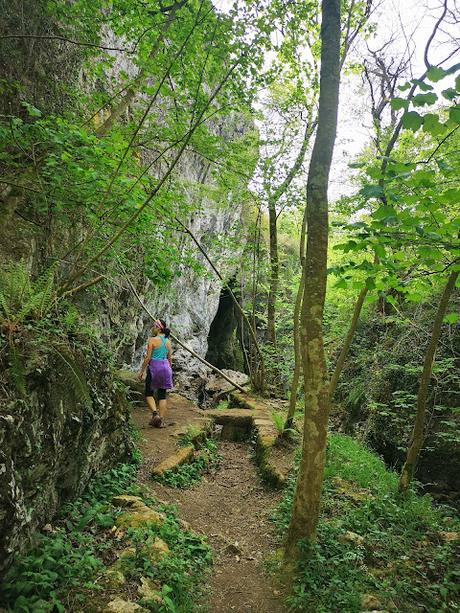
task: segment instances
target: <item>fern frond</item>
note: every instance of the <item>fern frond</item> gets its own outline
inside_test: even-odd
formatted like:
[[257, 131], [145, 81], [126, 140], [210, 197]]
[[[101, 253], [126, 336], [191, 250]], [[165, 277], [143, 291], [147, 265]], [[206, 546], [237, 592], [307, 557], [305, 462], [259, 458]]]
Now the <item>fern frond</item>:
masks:
[[10, 366], [8, 370], [10, 377], [19, 393], [23, 396], [26, 396], [27, 391], [26, 380], [26, 371], [24, 359], [22, 355], [18, 351], [14, 344], [10, 344], [8, 355]]
[[23, 260], [6, 266], [0, 275], [0, 317], [3, 313], [4, 319], [14, 323], [19, 323], [29, 316], [33, 315], [35, 319], [42, 319], [48, 314], [54, 303], [54, 287], [57, 264], [53, 265], [42, 273], [34, 283], [31, 282], [30, 273], [27, 269]]
[[31, 287], [30, 276], [22, 259], [21, 262], [11, 263], [5, 266], [1, 272], [0, 277], [0, 307], [6, 318], [11, 321], [18, 321], [17, 314], [25, 300], [27, 301], [30, 295]]
[[53, 344], [51, 347], [55, 355], [59, 360], [63, 368], [63, 376], [67, 385], [71, 388], [74, 393], [76, 400], [88, 408], [91, 407], [92, 403], [90, 392], [85, 376], [83, 372], [77, 363], [73, 355], [69, 352], [67, 348]]
[[38, 318], [43, 318], [49, 311], [53, 303], [54, 293], [53, 291], [55, 279], [55, 275], [57, 267], [57, 263], [55, 263], [46, 270], [36, 281], [33, 285], [33, 293], [40, 297], [39, 298], [35, 311]]

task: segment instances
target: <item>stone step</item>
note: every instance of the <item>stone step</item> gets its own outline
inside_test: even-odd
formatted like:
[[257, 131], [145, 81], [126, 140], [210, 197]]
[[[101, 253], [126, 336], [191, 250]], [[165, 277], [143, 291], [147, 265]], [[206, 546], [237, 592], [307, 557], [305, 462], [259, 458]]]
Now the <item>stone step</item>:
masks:
[[195, 449], [193, 445], [189, 445], [179, 449], [179, 450], [172, 455], [168, 457], [153, 468], [152, 475], [157, 477], [163, 475], [165, 472], [177, 469], [181, 465], [190, 460], [194, 453]]
[[221, 436], [225, 440], [239, 441], [249, 437], [251, 433], [255, 434], [256, 460], [263, 478], [276, 487], [283, 487], [287, 480], [288, 475], [278, 468], [272, 458], [272, 451], [278, 440], [279, 434], [273, 422], [272, 415], [273, 407], [263, 400], [251, 396], [233, 392], [230, 396], [235, 406], [222, 410], [218, 409], [206, 411], [206, 415], [213, 419], [214, 423], [223, 426]]

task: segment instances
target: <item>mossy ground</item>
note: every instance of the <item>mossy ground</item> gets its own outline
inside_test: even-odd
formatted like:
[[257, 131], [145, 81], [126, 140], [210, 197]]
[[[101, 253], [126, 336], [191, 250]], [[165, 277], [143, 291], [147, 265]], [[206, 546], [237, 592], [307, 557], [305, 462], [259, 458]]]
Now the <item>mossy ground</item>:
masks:
[[[366, 609], [365, 602], [374, 600], [373, 609], [392, 610], [408, 613], [425, 610], [431, 613], [460, 611], [459, 585], [460, 581], [460, 542], [448, 541], [446, 533], [454, 534], [460, 531], [460, 522], [454, 511], [446, 507], [434, 507], [429, 496], [420, 496], [413, 490], [405, 500], [397, 492], [398, 475], [386, 468], [382, 460], [350, 437], [339, 434], [331, 434], [328, 446], [322, 512], [317, 544], [305, 550], [305, 557], [298, 567], [290, 603], [293, 610], [321, 613], [353, 613]], [[284, 535], [288, 525], [296, 477], [292, 474], [284, 499], [273, 516], [281, 535]]]

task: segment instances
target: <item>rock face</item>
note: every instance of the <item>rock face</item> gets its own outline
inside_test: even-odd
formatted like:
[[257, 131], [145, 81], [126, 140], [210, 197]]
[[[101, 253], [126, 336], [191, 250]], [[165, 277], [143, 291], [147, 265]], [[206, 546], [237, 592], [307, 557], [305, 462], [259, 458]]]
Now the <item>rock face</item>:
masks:
[[113, 464], [130, 456], [131, 444], [128, 432], [129, 409], [122, 395], [112, 387], [108, 372], [86, 369], [91, 397], [91, 404], [82, 403], [58, 365], [51, 362], [42, 366], [41, 375], [35, 371], [30, 375], [28, 393], [24, 399], [12, 396], [1, 399], [0, 420], [0, 572], [7, 567], [12, 554], [17, 552], [30, 541], [33, 532], [53, 516], [64, 501], [81, 493], [93, 475], [108, 470]]
[[[208, 336], [225, 292], [220, 281], [212, 271], [208, 274], [199, 273], [189, 267], [184, 267], [166, 290], [160, 291], [148, 286], [141, 297], [153, 315], [163, 318], [176, 336], [199, 355], [205, 358], [208, 353]], [[242, 241], [238, 237], [238, 228], [243, 206], [241, 202], [225, 202], [218, 205], [214, 202], [204, 198], [200, 204], [200, 213], [190, 219], [188, 226], [198, 240], [205, 248], [208, 254], [226, 280], [230, 281], [237, 271], [237, 260], [242, 252]], [[179, 347], [173, 347], [174, 353], [173, 364], [175, 388], [194, 400], [200, 399], [199, 381], [207, 378], [210, 370], [185, 350]], [[147, 315], [141, 313], [138, 323], [138, 334], [135, 340], [131, 360], [127, 367], [137, 369], [141, 362], [152, 322]], [[182, 162], [181, 174], [189, 180], [212, 185], [212, 178], [203, 178], [203, 165], [196, 157], [189, 156]], [[238, 341], [234, 342], [234, 348], [230, 349], [231, 341], [235, 339], [236, 319], [232, 319], [233, 330], [218, 342], [225, 343], [227, 354], [238, 353]], [[233, 126], [226, 126], [225, 131], [234, 137], [245, 132], [249, 127], [236, 118]], [[242, 359], [235, 358], [232, 364], [219, 364], [220, 367], [242, 367]], [[197, 258], [204, 268], [209, 270], [209, 265], [195, 246]], [[184, 239], [184, 248], [193, 246], [192, 239]], [[223, 133], [223, 128], [218, 128], [219, 132]]]

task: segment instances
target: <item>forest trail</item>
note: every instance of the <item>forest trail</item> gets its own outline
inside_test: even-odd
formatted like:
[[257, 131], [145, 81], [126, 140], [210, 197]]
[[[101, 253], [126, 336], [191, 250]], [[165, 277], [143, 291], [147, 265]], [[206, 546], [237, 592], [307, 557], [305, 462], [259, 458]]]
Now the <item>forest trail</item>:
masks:
[[150, 475], [155, 465], [177, 450], [177, 437], [191, 424], [206, 421], [203, 413], [190, 402], [180, 396], [171, 394], [166, 422], [172, 424], [163, 429], [155, 429], [148, 426], [148, 414], [146, 410], [134, 409], [133, 419], [140, 431], [140, 446], [143, 462], [139, 475], [139, 481], [160, 499], [177, 505], [180, 517], [190, 524], [191, 528], [206, 535], [213, 552], [214, 563], [209, 583], [210, 592], [206, 604], [209, 613], [246, 612], [282, 613], [286, 611], [282, 588], [273, 587], [277, 583], [264, 572], [263, 561], [276, 553], [277, 545], [269, 516], [271, 511], [281, 498], [281, 493], [265, 485], [258, 474], [249, 444], [224, 441], [219, 444], [219, 452], [223, 457], [221, 467], [204, 476], [200, 483], [188, 489], [171, 488], [152, 481]]

